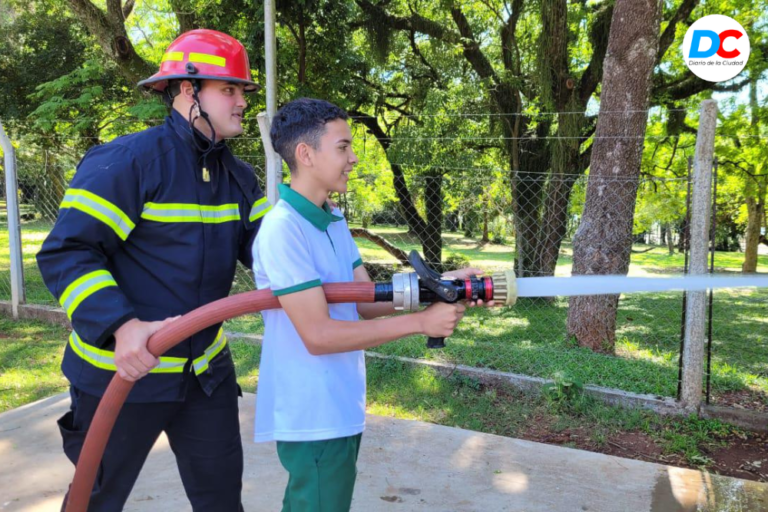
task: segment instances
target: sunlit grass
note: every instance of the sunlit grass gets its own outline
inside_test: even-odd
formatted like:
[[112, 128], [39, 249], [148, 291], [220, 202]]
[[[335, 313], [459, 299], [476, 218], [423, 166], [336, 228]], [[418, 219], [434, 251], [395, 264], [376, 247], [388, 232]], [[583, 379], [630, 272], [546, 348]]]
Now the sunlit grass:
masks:
[[[427, 350], [422, 337], [413, 337], [375, 349], [382, 353], [437, 360], [548, 378], [558, 371], [569, 371], [586, 383], [672, 397], [676, 393], [682, 312], [682, 293], [627, 295], [621, 298], [617, 322], [616, 357], [600, 355], [574, 346], [566, 333], [567, 300], [549, 302], [522, 300], [513, 308], [505, 310], [471, 310], [444, 350]], [[728, 290], [716, 292], [713, 310], [713, 389], [716, 393], [749, 387], [768, 393], [768, 291]], [[514, 259], [514, 245], [482, 244], [459, 233], [444, 233], [444, 258], [457, 253], [466, 256], [473, 265], [489, 271], [512, 268]], [[31, 303], [55, 305], [55, 301], [43, 284], [34, 257], [50, 228], [50, 223], [40, 220], [23, 224], [23, 249], [27, 299]], [[629, 275], [657, 277], [683, 273], [684, 256], [680, 254], [669, 255], [665, 248], [659, 247], [648, 252], [633, 253]], [[404, 250], [421, 249], [420, 243], [404, 227], [374, 226], [373, 230]], [[0, 300], [10, 299], [8, 247], [8, 231], [0, 231]], [[249, 315], [227, 322], [226, 330], [247, 333], [263, 333], [261, 315]], [[393, 258], [378, 246], [365, 240], [357, 240], [364, 261], [393, 262]], [[736, 272], [740, 270], [743, 254], [718, 252], [715, 259], [718, 271]], [[562, 247], [556, 274], [562, 276], [570, 275], [572, 247], [566, 242]], [[251, 277], [240, 273], [233, 291], [240, 292], [252, 289]], [[760, 255], [758, 271], [768, 273], [768, 256]], [[648, 246], [636, 246], [641, 251]]]

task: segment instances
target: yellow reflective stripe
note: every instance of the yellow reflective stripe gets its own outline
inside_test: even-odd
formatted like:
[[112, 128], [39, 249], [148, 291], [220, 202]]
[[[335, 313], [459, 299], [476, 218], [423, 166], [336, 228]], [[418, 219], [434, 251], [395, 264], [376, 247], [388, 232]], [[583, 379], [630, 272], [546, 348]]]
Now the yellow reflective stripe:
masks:
[[253, 206], [248, 220], [252, 222], [261, 218], [269, 212], [273, 208], [268, 202], [267, 198], [263, 197], [255, 202]]
[[84, 189], [68, 189], [59, 209], [71, 208], [76, 209], [93, 217], [108, 225], [122, 240], [126, 240], [131, 231], [134, 229], [135, 225], [125, 213], [112, 203]]
[[168, 52], [163, 55], [161, 62], [170, 61], [183, 61], [184, 57], [184, 52]]
[[[70, 336], [69, 342], [70, 346], [77, 355], [92, 365], [104, 370], [113, 371], [117, 370], [114, 360], [114, 352], [97, 348], [86, 343], [73, 331]], [[183, 358], [166, 356], [160, 357], [160, 365], [149, 372], [152, 373], [182, 373], [188, 360], [187, 358]]]
[[105, 270], [99, 270], [87, 274], [79, 278], [69, 285], [61, 296], [59, 300], [62, 306], [70, 319], [78, 306], [87, 298], [94, 293], [104, 288], [117, 285], [111, 274]]
[[104, 351], [95, 347], [91, 347], [92, 351], [84, 348], [81, 346], [86, 345], [73, 331], [70, 336], [70, 346], [77, 355], [94, 366], [105, 370], [116, 371], [116, 367], [114, 363], [114, 353], [111, 358], [107, 356], [102, 356], [98, 353], [107, 351]]
[[189, 62], [203, 63], [222, 67], [226, 67], [226, 58], [210, 54], [197, 53], [191, 52], [189, 56]]
[[231, 221], [237, 221], [241, 219], [238, 205], [235, 203], [220, 205], [202, 205], [182, 203], [170, 203], [160, 204], [151, 202], [145, 204], [141, 216], [144, 219], [160, 222], [187, 222], [220, 223]]
[[59, 301], [62, 305], [67, 302], [69, 298], [73, 291], [86, 281], [94, 277], [101, 276], [112, 276], [109, 272], [105, 270], [99, 270], [84, 275], [79, 278], [71, 283], [65, 290], [60, 297]]
[[227, 339], [223, 332], [223, 326], [218, 332], [216, 337], [210, 346], [206, 348], [204, 354], [194, 360], [193, 365], [195, 372], [198, 375], [206, 371], [210, 363], [214, 358], [227, 344]]

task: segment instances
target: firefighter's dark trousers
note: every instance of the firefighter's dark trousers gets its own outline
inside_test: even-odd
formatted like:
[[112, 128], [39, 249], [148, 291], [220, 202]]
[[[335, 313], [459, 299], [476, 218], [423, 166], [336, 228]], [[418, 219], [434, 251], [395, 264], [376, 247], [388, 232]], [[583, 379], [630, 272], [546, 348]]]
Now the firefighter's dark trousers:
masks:
[[[235, 512], [242, 510], [241, 499], [243, 456], [238, 417], [238, 399], [239, 391], [234, 372], [218, 386], [210, 397], [205, 394], [194, 375], [186, 371], [186, 399], [182, 402], [145, 403], [128, 403], [123, 406], [107, 445], [90, 500], [89, 512], [115, 512], [123, 509], [141, 469], [151, 449], [161, 432], [166, 433], [176, 458], [180, 476], [194, 512], [220, 511]], [[72, 403], [71, 410], [58, 421], [66, 454], [73, 463], [77, 462], [86, 434], [100, 400], [73, 387], [70, 391]]]

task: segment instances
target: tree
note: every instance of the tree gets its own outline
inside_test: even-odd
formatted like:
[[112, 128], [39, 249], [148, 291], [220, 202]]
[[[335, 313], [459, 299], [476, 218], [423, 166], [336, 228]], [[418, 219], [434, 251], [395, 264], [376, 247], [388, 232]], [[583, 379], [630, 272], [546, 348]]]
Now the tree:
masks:
[[764, 148], [759, 139], [761, 130], [759, 125], [760, 109], [757, 96], [758, 82], [753, 76], [750, 85], [750, 132], [755, 138], [751, 145], [755, 147], [759, 155], [752, 167], [753, 172], [748, 173], [747, 186], [745, 192], [746, 198], [747, 224], [745, 232], [745, 255], [742, 269], [743, 273], [756, 273], [758, 249], [761, 233], [761, 227], [766, 215], [766, 191], [768, 183], [768, 176], [764, 164], [766, 156]]
[[745, 232], [745, 255], [741, 270], [745, 273], [753, 273], [757, 272], [758, 248], [761, 236], [761, 227], [765, 218], [766, 210], [766, 179], [764, 175], [752, 181], [750, 179], [749, 183], [754, 183], [750, 190], [747, 191], [746, 206], [748, 220]]
[[127, 81], [134, 84], [154, 73], [157, 70], [138, 54], [128, 36], [126, 21], [134, 10], [135, 0], [106, 0], [106, 11], [101, 9], [88, 0], [68, 0], [69, 7], [91, 34], [98, 42], [105, 54], [118, 65], [118, 68]]
[[[512, 213], [517, 264], [521, 275], [548, 275], [554, 270], [562, 241], [573, 230], [579, 215], [569, 203], [589, 164], [597, 118], [584, 114], [589, 103], [600, 99], [603, 63], [614, 2], [569, 2], [565, 0], [485, 0], [466, 2], [435, 0], [304, 0], [293, 2], [279, 0], [277, 15], [279, 104], [298, 96], [322, 96], [362, 116], [354, 121], [378, 132], [382, 156], [390, 163], [373, 171], [392, 174], [391, 192], [430, 259], [442, 256], [441, 228], [462, 218], [477, 232], [486, 224], [493, 227], [495, 214]], [[131, 110], [107, 95], [94, 98], [92, 108], [85, 110], [84, 95], [57, 94], [81, 116], [103, 117], [87, 127], [72, 123], [52, 129], [82, 134], [87, 128], [103, 139], [142, 127], [134, 120], [161, 117], [164, 107], [135, 90], [135, 81], [154, 71], [165, 47], [179, 32], [202, 26], [229, 32], [245, 43], [258, 78], [263, 52], [262, 4], [237, 0], [156, 0], [136, 3], [124, 0], [34, 0], [65, 12], [73, 28], [86, 36], [91, 57], [124, 88]], [[709, 91], [736, 91], [748, 83], [740, 78], [724, 85], [694, 79], [676, 49], [691, 19], [719, 8], [722, 0], [699, 5], [699, 0], [673, 0], [665, 3], [653, 84], [652, 105], [688, 108]], [[490, 199], [494, 215], [488, 215], [489, 200], [473, 172], [478, 161], [506, 177]], [[247, 137], [230, 142], [238, 154], [259, 154], [259, 144]], [[741, 16], [758, 17], [762, 9], [744, 0], [735, 0]], [[767, 43], [755, 40], [750, 66], [764, 61]], [[52, 118], [51, 101], [36, 99], [32, 108], [49, 103], [39, 114]], [[481, 116], [452, 123], [450, 117], [466, 111]], [[453, 138], [452, 143], [432, 144], [424, 141], [433, 137]], [[246, 132], [258, 133], [252, 116], [246, 116]], [[262, 95], [251, 96], [251, 111], [259, 111]], [[110, 123], [114, 115], [133, 118], [133, 123]], [[82, 84], [83, 90], [101, 85], [94, 76]], [[404, 147], [405, 137], [422, 139], [415, 145]], [[355, 208], [356, 195], [350, 195], [348, 204]], [[482, 195], [485, 206], [472, 203]], [[684, 113], [677, 125], [686, 126]]]
[[[593, 146], [584, 215], [574, 239], [574, 257], [573, 274], [626, 274], [629, 266], [633, 219], [652, 82], [652, 75], [658, 55], [661, 6], [658, 0], [616, 0], [604, 67], [603, 88], [600, 107], [601, 112], [623, 112], [621, 116], [603, 114], [599, 117], [595, 141]], [[567, 325], [569, 335], [575, 336], [580, 345], [599, 351], [612, 352], [615, 342], [615, 328], [619, 295], [576, 296], [570, 299]]]

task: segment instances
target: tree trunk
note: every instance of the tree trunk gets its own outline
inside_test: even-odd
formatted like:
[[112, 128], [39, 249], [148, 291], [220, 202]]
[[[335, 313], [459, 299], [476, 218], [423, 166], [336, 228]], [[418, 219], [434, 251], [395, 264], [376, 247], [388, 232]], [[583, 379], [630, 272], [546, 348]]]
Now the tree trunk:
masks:
[[[757, 272], [758, 252], [758, 246], [760, 242], [760, 228], [765, 215], [766, 181], [764, 177], [747, 176], [746, 204], [748, 215], [748, 220], [745, 235], [745, 257], [742, 267], [742, 273], [753, 273]], [[759, 107], [757, 95], [757, 81], [755, 77], [751, 77], [750, 89], [751, 133], [759, 138]]]
[[558, 111], [556, 139], [548, 144], [549, 162], [551, 172], [543, 200], [543, 208], [539, 225], [536, 276], [554, 276], [561, 245], [567, 231], [568, 213], [571, 193], [576, 182], [586, 169], [588, 161], [582, 159], [580, 152], [586, 117], [574, 112], [584, 112], [601, 73], [609, 26], [611, 8], [603, 9], [596, 15], [590, 38], [594, 52], [589, 68], [579, 84], [569, 66], [570, 59], [568, 43], [570, 36], [568, 22], [568, 2], [564, 0], [543, 0], [540, 4], [542, 28], [537, 51], [538, 78], [544, 110]]
[[758, 192], [758, 197], [748, 196], [746, 199], [748, 214], [748, 220], [745, 235], [745, 256], [742, 268], [743, 273], [753, 273], [757, 272], [758, 255], [758, 247], [760, 240], [760, 232], [762, 221], [765, 215], [765, 201], [766, 189], [764, 180]]
[[426, 227], [420, 239], [424, 253], [425, 261], [436, 270], [442, 271], [442, 236], [443, 214], [442, 185], [443, 179], [442, 175], [426, 177], [425, 190], [426, 215], [427, 219]]
[[[125, 22], [124, 12], [120, 9], [109, 9], [105, 12], [88, 0], [67, 0], [71, 10], [97, 41], [106, 55], [117, 64], [119, 71], [129, 83], [134, 84], [143, 79], [147, 78], [157, 71], [155, 66], [149, 64], [138, 55], [128, 37]], [[112, 4], [108, 1], [108, 7]]]
[[674, 245], [672, 225], [673, 224], [669, 223], [665, 225], [666, 240], [669, 253], [670, 256], [674, 255]]
[[580, 150], [582, 129], [584, 124], [583, 117], [567, 113], [586, 109], [574, 96], [558, 110], [567, 112], [558, 115], [558, 137], [550, 147], [552, 173], [548, 182], [541, 225], [539, 260], [539, 275], [544, 276], [554, 275], [561, 245], [567, 231], [568, 213], [571, 193], [576, 182], [586, 170], [586, 160], [582, 161]]
[[553, 276], [555, 271], [561, 245], [567, 231], [567, 220], [570, 196], [578, 177], [574, 175], [565, 175], [556, 173], [551, 176], [546, 196], [545, 212], [541, 228], [542, 230], [539, 269], [539, 276]]
[[[661, 7], [659, 0], [617, 0], [614, 7], [605, 62], [600, 111], [595, 141], [592, 153], [584, 214], [574, 239], [574, 257], [573, 274], [627, 274], [632, 240], [632, 228], [653, 71], [658, 50]], [[575, 336], [579, 344], [597, 351], [614, 352], [618, 295], [571, 297], [567, 325], [569, 335]]]
[[487, 205], [486, 203], [483, 213], [483, 226], [481, 242], [483, 243], [487, 243], [490, 241], [489, 236], [488, 223], [489, 225], [488, 218], [488, 214]]
[[200, 27], [195, 18], [195, 15], [191, 6], [180, 0], [171, 0], [170, 5], [176, 16], [179, 23], [180, 31], [178, 32], [183, 33]]
[[548, 157], [544, 144], [537, 141], [522, 141], [528, 144], [521, 144], [519, 170], [512, 164], [511, 179], [515, 234], [515, 248], [516, 252], [515, 269], [518, 277], [535, 277], [541, 275], [539, 265], [540, 259], [538, 251], [540, 247], [539, 242], [541, 214], [542, 195], [548, 171]]
[[685, 218], [680, 222], [679, 228], [678, 249], [679, 253], [683, 253], [688, 250], [690, 245], [688, 240], [689, 234], [689, 219]]
[[46, 182], [44, 187], [37, 187], [34, 200], [36, 208], [43, 219], [54, 223], [58, 215], [58, 209], [66, 193], [67, 185], [64, 176], [62, 168], [56, 164], [56, 160], [48, 150], [45, 150], [45, 160], [44, 169]]

